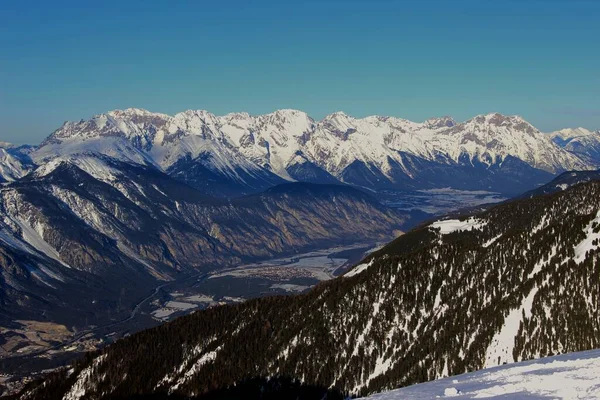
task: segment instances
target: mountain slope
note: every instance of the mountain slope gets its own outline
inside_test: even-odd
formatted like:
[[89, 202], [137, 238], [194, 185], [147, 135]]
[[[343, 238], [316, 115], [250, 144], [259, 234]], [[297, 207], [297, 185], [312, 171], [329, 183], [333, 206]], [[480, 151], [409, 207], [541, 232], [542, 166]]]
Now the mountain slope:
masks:
[[531, 198], [540, 195], [553, 193], [565, 190], [575, 185], [587, 182], [600, 180], [600, 170], [591, 170], [589, 171], [573, 171], [562, 173], [551, 181], [544, 185], [536, 189], [526, 192], [518, 198]]
[[[0, 326], [13, 327], [18, 319], [41, 321], [48, 320], [82, 328], [87, 317], [96, 324], [127, 314], [136, 303], [160, 283], [240, 263], [329, 246], [389, 238], [407, 220], [402, 214], [383, 206], [371, 197], [355, 189], [337, 185], [289, 184], [255, 196], [244, 197], [229, 201], [208, 196], [152, 167], [124, 162], [110, 158], [88, 157], [55, 159], [24, 178], [0, 188], [0, 248], [2, 252], [0, 282]], [[85, 291], [80, 302], [75, 294]], [[357, 225], [362, 227], [359, 233], [354, 232]]]
[[[555, 194], [507, 203], [462, 220], [441, 220], [407, 233], [372, 255], [345, 276], [320, 285], [304, 295], [258, 299], [235, 305], [207, 309], [124, 339], [101, 351], [90, 355], [79, 364], [50, 378], [45, 387], [55, 395], [94, 399], [153, 393], [196, 395], [254, 377], [286, 376], [295, 377], [306, 383], [362, 394], [374, 392], [502, 364], [555, 354], [600, 347], [599, 309], [600, 182], [589, 182]], [[32, 390], [23, 398], [36, 398], [36, 391]]]
[[419, 123], [393, 117], [375, 116], [355, 118], [338, 111], [317, 122], [303, 112], [295, 110], [279, 110], [269, 114], [254, 116], [242, 112], [219, 116], [200, 110], [190, 110], [171, 116], [138, 109], [114, 110], [77, 122], [67, 122], [50, 136], [32, 155], [34, 162], [41, 165], [57, 157], [77, 157], [81, 155], [102, 154], [124, 161], [152, 165], [203, 191], [228, 197], [259, 192], [269, 187], [288, 181], [304, 181], [316, 183], [341, 182], [374, 190], [385, 189], [425, 189], [451, 186], [459, 189], [494, 190], [515, 194], [547, 182], [554, 174], [567, 170], [589, 168], [589, 162], [562, 148], [520, 117], [497, 114], [481, 115], [459, 124], [449, 117], [435, 118]]

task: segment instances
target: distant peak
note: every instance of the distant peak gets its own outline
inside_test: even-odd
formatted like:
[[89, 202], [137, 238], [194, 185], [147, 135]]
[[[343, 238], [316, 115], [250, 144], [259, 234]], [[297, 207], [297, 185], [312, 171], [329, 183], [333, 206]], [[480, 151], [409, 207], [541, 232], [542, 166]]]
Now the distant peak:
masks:
[[251, 118], [250, 114], [247, 112], [232, 112], [225, 115], [224, 118], [231, 119], [246, 119]]
[[323, 119], [324, 121], [337, 120], [344, 120], [353, 119], [353, 117], [349, 116], [349, 115], [342, 111], [337, 111], [328, 115]]
[[309, 119], [310, 118], [306, 112], [294, 109], [280, 109], [271, 113], [262, 115], [265, 117], [270, 117], [291, 118], [305, 118]]
[[532, 125], [521, 116], [519, 115], [505, 115], [498, 112], [492, 112], [494, 113], [482, 114], [477, 116], [465, 122], [465, 124], [485, 125], [498, 126], [511, 126], [519, 129], [528, 130], [528, 127], [533, 128]]
[[307, 114], [303, 111], [295, 109], [279, 109], [275, 111], [271, 114], [287, 114], [296, 115], [301, 114], [303, 115]]
[[576, 127], [578, 128], [567, 128], [561, 129], [552, 133], [555, 136], [569, 137], [582, 136], [587, 136], [591, 135], [598, 134], [599, 131], [594, 132], [586, 128], [580, 127]]
[[151, 115], [155, 114], [145, 109], [139, 108], [127, 108], [122, 110], [120, 109], [116, 109], [108, 112], [107, 114], [113, 116], [122, 116], [143, 115]]
[[201, 109], [197, 110], [188, 109], [188, 110], [175, 114], [175, 118], [179, 118], [188, 119], [196, 117], [201, 119], [204, 120], [211, 119], [209, 120], [216, 119], [216, 115], [206, 110]]
[[71, 165], [73, 163], [67, 158], [59, 157], [54, 159], [47, 162], [36, 169], [34, 171], [32, 175], [37, 178], [40, 178], [49, 175], [60, 167]]
[[450, 116], [443, 116], [441, 117], [434, 117], [430, 118], [425, 121], [425, 125], [430, 128], [448, 128], [452, 127], [456, 125], [456, 121]]

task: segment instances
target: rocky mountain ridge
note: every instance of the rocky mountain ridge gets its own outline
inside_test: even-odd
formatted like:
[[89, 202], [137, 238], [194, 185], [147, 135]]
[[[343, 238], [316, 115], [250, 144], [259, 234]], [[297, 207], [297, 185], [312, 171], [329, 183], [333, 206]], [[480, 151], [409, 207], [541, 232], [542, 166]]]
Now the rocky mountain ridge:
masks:
[[[506, 116], [496, 113], [480, 115], [459, 124], [450, 117], [433, 118], [421, 123], [393, 117], [377, 116], [355, 118], [342, 112], [333, 113], [318, 122], [299, 110], [279, 110], [269, 114], [252, 116], [247, 113], [234, 113], [218, 116], [203, 110], [189, 110], [172, 116], [131, 108], [97, 115], [88, 120], [67, 122], [47, 138], [30, 156], [38, 166], [58, 157], [75, 157], [88, 154], [101, 154], [127, 161], [154, 166], [210, 193], [231, 196], [259, 191], [286, 181], [305, 181], [317, 183], [341, 182], [374, 190], [383, 188], [410, 189], [445, 187], [519, 192], [530, 189], [549, 180], [554, 174], [568, 170], [592, 168], [599, 160], [585, 159], [560, 146], [519, 116]], [[221, 181], [221, 186], [214, 190], [208, 182]], [[505, 180], [513, 181], [512, 188]]]

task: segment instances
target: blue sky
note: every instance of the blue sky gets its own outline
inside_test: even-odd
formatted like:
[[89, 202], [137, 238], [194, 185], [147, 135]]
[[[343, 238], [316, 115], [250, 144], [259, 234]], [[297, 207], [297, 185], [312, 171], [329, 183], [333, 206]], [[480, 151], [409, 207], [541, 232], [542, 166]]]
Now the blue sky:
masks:
[[545, 132], [572, 125], [600, 129], [600, 0], [493, 0], [393, 1], [389, 0], [227, 1], [106, 1], [99, 2], [3, 0], [0, 4], [0, 139], [20, 143], [38, 143], [66, 120], [76, 120], [117, 108], [138, 107], [171, 114], [188, 109], [206, 109], [219, 115], [236, 110], [259, 114], [282, 108], [300, 108], [318, 119], [338, 109], [359, 117], [374, 114], [391, 115], [419, 121], [432, 116], [451, 115], [460, 120], [491, 111], [522, 115]]

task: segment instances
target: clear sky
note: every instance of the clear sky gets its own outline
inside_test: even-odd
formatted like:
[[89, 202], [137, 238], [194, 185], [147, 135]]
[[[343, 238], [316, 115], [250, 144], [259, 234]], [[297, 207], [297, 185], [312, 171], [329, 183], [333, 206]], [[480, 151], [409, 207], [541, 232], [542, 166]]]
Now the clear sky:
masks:
[[117, 108], [137, 107], [171, 114], [188, 109], [206, 109], [219, 115], [236, 110], [259, 114], [282, 108], [298, 108], [318, 119], [339, 109], [358, 117], [375, 114], [390, 115], [421, 121], [431, 116], [452, 115], [458, 120], [493, 111], [521, 115], [545, 132], [572, 125], [600, 129], [600, 0], [431, 0], [409, 1], [376, 0], [236, 1], [231, 0], [193, 1], [49, 1], [1, 0], [0, 5], [0, 140], [37, 143], [67, 120], [76, 120]]

